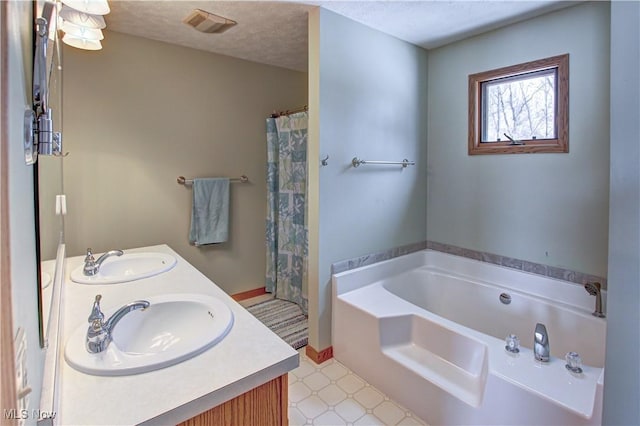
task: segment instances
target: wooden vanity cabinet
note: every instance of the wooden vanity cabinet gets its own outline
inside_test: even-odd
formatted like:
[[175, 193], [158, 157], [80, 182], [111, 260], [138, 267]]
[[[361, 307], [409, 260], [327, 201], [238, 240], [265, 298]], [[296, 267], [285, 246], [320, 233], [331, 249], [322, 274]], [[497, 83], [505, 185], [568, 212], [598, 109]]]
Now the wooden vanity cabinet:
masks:
[[188, 420], [180, 424], [180, 426], [240, 426], [249, 425], [272, 426], [288, 426], [288, 375], [284, 374], [239, 396]]

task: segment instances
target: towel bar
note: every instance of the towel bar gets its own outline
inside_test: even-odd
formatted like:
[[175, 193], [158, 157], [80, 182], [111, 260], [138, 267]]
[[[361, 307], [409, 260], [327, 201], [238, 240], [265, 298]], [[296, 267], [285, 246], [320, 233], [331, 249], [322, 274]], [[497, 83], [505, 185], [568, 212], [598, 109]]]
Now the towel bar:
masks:
[[[183, 176], [179, 176], [177, 179], [177, 183], [183, 185], [192, 185], [193, 183], [193, 179], [187, 179]], [[232, 182], [237, 182], [244, 183], [249, 182], [249, 178], [245, 175], [241, 175], [240, 177], [236, 178], [230, 178], [229, 180]]]
[[353, 167], [358, 167], [362, 164], [385, 165], [401, 165], [404, 169], [409, 165], [416, 165], [415, 161], [409, 161], [407, 158], [402, 161], [382, 161], [362, 160], [355, 156], [352, 160]]

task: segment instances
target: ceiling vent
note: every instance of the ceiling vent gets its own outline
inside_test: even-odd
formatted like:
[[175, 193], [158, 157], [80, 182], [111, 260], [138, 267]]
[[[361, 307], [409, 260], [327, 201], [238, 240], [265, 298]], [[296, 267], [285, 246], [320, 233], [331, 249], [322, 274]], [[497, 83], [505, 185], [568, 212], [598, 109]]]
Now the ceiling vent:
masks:
[[183, 20], [184, 23], [203, 33], [220, 33], [224, 32], [233, 26], [237, 24], [237, 22], [205, 11], [200, 9], [196, 9]]

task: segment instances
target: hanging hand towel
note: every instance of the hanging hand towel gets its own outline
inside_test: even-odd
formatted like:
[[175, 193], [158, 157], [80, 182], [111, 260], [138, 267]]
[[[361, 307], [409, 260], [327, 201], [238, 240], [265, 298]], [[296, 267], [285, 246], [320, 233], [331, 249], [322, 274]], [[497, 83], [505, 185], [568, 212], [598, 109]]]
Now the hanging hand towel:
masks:
[[190, 243], [199, 246], [208, 244], [221, 243], [227, 241], [228, 237], [229, 209], [229, 178], [206, 178], [204, 179], [194, 179], [193, 184], [193, 201], [189, 239]]

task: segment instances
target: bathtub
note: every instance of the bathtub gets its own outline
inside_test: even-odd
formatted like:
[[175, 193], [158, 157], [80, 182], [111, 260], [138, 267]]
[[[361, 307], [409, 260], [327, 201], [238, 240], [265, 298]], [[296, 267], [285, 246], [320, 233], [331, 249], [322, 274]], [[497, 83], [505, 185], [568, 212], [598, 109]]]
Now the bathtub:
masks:
[[[431, 250], [426, 250], [333, 275], [332, 280], [332, 335], [334, 357], [376, 387], [432, 425], [474, 424], [592, 425], [601, 424], [605, 346], [606, 320], [591, 316], [596, 301], [580, 285]], [[537, 322], [544, 324], [548, 332], [551, 356], [549, 363], [536, 362], [532, 351], [534, 330]], [[564, 355], [570, 351], [578, 352], [583, 360], [583, 372], [576, 375], [565, 368]], [[505, 350], [505, 336], [516, 333], [520, 340], [520, 353], [513, 354]], [[504, 304], [499, 297], [508, 294], [512, 302]]]

